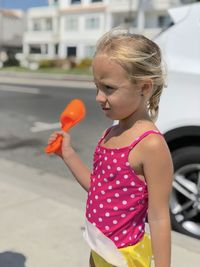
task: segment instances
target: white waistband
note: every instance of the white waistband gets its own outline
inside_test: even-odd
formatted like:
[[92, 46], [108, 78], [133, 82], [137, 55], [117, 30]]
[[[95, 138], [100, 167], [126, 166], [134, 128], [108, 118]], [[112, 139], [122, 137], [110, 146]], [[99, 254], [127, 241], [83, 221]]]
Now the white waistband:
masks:
[[128, 267], [128, 266], [123, 256], [119, 251], [115, 245], [112, 240], [111, 240], [107, 237], [96, 227], [86, 219], [85, 224], [85, 230], [83, 234], [84, 238], [91, 248], [93, 250], [105, 260], [109, 263], [117, 267]]

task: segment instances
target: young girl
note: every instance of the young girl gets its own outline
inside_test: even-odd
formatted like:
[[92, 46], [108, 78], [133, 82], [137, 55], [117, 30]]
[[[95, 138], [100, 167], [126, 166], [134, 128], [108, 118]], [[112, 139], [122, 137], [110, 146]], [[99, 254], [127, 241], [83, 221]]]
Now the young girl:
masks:
[[[88, 193], [86, 209], [86, 228], [84, 236], [91, 248], [90, 267], [149, 267], [151, 263], [152, 249], [155, 261], [155, 267], [170, 267], [170, 221], [168, 205], [172, 182], [173, 170], [170, 154], [164, 138], [157, 128], [154, 123], [158, 113], [158, 105], [164, 82], [160, 50], [155, 43], [141, 35], [133, 34], [112, 30], [103, 36], [98, 43], [92, 65], [94, 78], [97, 90], [96, 100], [107, 117], [113, 120], [117, 120], [118, 124], [111, 127], [105, 131], [99, 141], [95, 150], [93, 168], [92, 172], [85, 166], [70, 144], [70, 134], [62, 132], [56, 132], [49, 138], [49, 144], [59, 135], [63, 136], [62, 148], [57, 153], [63, 160], [80, 184]], [[145, 223], [147, 215], [150, 228], [151, 240], [145, 232]]]

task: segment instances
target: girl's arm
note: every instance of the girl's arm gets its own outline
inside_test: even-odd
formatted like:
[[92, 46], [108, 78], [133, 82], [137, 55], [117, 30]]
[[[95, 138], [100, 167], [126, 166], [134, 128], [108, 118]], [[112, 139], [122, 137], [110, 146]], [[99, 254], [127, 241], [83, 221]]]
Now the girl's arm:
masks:
[[70, 170], [73, 175], [82, 187], [87, 191], [89, 190], [90, 184], [90, 172], [89, 168], [85, 165], [79, 156], [74, 150], [73, 147], [71, 150], [64, 154], [66, 155], [62, 157], [64, 162]]
[[72, 147], [70, 141], [70, 136], [68, 133], [61, 131], [57, 131], [59, 132], [54, 132], [50, 137], [48, 141], [48, 144], [53, 142], [57, 137], [58, 135], [62, 135], [63, 137], [62, 145], [60, 150], [55, 153], [62, 158], [64, 162], [65, 163], [81, 186], [87, 191], [89, 190], [90, 184], [90, 174], [91, 174], [89, 169], [83, 162], [79, 156]]
[[171, 231], [169, 211], [169, 197], [171, 192], [173, 175], [173, 166], [170, 153], [166, 143], [163, 137], [155, 135], [151, 135], [146, 138], [146, 143], [144, 156], [144, 160], [143, 164], [144, 172], [147, 182], [149, 199], [148, 210], [148, 220], [150, 227], [150, 231], [151, 235], [153, 252], [155, 261], [155, 267], [170, 267], [171, 257]]

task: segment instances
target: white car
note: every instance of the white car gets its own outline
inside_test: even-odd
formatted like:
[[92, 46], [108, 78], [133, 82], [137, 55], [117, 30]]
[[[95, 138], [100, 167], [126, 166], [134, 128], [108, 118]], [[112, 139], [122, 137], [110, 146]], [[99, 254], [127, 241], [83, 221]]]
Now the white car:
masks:
[[172, 195], [170, 202], [171, 219], [173, 228], [180, 232], [200, 239], [200, 3], [184, 6], [170, 10], [169, 13], [173, 21], [172, 25], [153, 40], [161, 47], [168, 70], [168, 87], [164, 89], [163, 94], [161, 98], [159, 116], [156, 123], [158, 127], [164, 135], [170, 149], [175, 169]]

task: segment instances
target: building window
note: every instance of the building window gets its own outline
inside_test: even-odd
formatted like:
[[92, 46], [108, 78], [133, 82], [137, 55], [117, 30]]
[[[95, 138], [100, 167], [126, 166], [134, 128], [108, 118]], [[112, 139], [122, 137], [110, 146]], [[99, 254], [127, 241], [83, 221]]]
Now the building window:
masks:
[[77, 31], [78, 29], [78, 18], [76, 17], [72, 17], [73, 16], [69, 17], [66, 17], [65, 24], [65, 30], [68, 31]]
[[41, 31], [42, 27], [41, 25], [41, 21], [39, 20], [33, 20], [33, 31]]
[[49, 0], [48, 3], [49, 1], [49, 5], [57, 6], [59, 4], [59, 0]]
[[30, 48], [30, 53], [33, 54], [41, 54], [41, 46], [39, 45], [31, 45]]
[[45, 18], [45, 30], [50, 31], [52, 31], [53, 27], [52, 23], [52, 19], [51, 18], [47, 18], [46, 20]]
[[170, 25], [171, 21], [171, 20], [170, 16], [159, 16], [158, 19], [158, 27], [162, 28], [166, 28]]
[[58, 55], [59, 49], [59, 44], [55, 44], [55, 54]]
[[95, 46], [86, 46], [85, 49], [85, 57], [89, 58], [93, 58], [95, 51]]
[[71, 4], [81, 4], [81, 0], [71, 0]]
[[76, 57], [77, 53], [77, 47], [75, 46], [70, 46], [68, 47], [67, 48], [67, 57]]
[[98, 17], [90, 17], [92, 18], [87, 18], [86, 21], [86, 29], [96, 29], [100, 28], [100, 18]]

